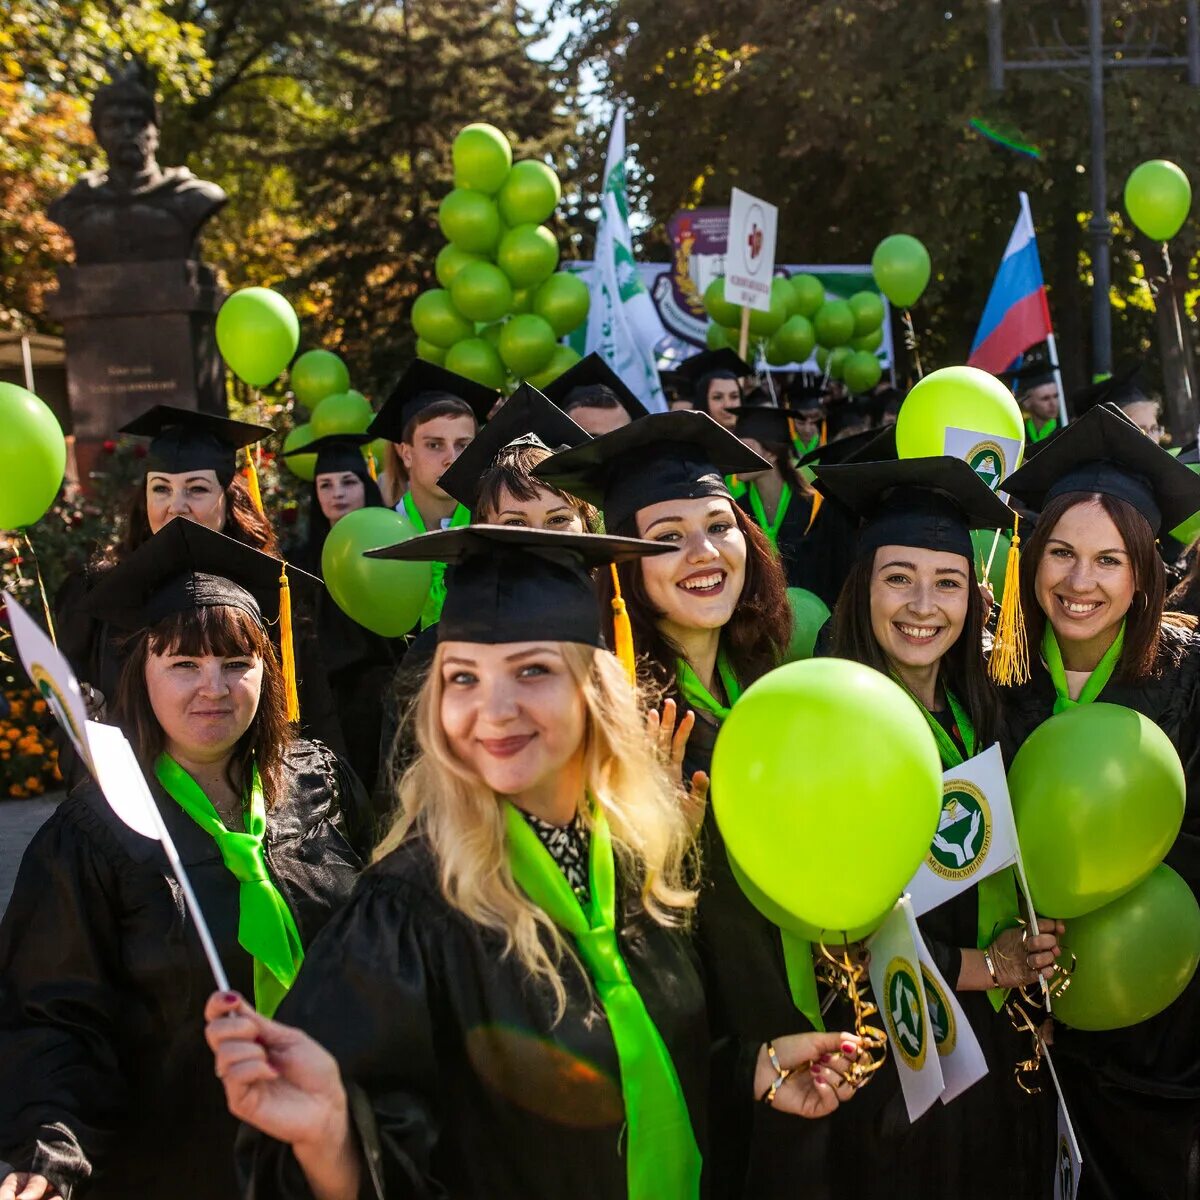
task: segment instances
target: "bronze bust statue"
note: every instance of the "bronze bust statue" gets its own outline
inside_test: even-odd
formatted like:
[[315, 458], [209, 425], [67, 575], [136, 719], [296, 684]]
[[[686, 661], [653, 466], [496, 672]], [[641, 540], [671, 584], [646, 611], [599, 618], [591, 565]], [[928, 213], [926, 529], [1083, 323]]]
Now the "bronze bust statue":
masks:
[[64, 195], [50, 205], [48, 215], [68, 232], [74, 243], [77, 265], [197, 258], [196, 242], [201, 226], [227, 202], [226, 193], [215, 183], [198, 179], [185, 167], [161, 168], [157, 161], [159, 114], [151, 74], [136, 60], [96, 92], [90, 122], [107, 159], [107, 169], [88, 172]]

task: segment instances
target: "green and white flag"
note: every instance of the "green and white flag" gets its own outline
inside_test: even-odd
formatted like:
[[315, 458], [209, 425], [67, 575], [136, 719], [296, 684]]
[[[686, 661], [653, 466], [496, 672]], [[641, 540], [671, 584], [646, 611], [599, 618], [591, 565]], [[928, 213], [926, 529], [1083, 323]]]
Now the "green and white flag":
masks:
[[1043, 1043], [1043, 1060], [1050, 1074], [1057, 1096], [1057, 1132], [1053, 1187], [1054, 1200], [1076, 1200], [1083, 1167], [1082, 1155], [1078, 1144], [1048, 1047]]

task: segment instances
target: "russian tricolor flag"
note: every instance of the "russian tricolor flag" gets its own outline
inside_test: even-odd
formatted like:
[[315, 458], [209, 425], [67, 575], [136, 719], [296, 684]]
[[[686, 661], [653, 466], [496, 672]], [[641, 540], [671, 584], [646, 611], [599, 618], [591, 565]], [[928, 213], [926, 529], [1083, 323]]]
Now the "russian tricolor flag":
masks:
[[994, 282], [968, 358], [968, 364], [995, 374], [1005, 371], [1027, 350], [1053, 334], [1036, 240], [1027, 194], [1021, 192], [1021, 210]]

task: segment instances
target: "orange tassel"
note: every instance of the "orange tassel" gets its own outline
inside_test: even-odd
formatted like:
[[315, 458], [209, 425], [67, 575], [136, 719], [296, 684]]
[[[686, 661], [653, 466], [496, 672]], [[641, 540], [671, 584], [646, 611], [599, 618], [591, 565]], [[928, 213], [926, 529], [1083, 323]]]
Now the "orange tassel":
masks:
[[367, 463], [369, 476], [373, 482], [378, 482], [378, 469], [376, 457], [373, 451], [368, 450], [367, 455]]
[[812, 506], [809, 521], [804, 533], [807, 534], [812, 528], [823, 501], [823, 494], [814, 490], [813, 495]]
[[287, 719], [291, 722], [298, 722], [300, 717], [295, 658], [290, 589], [285, 563], [281, 563], [279, 604], [280, 646], [287, 712]]
[[1014, 520], [1013, 536], [1006, 560], [1005, 581], [992, 652], [989, 663], [989, 673], [993, 681], [1002, 685], [1024, 684], [1030, 677], [1029, 650], [1024, 616], [1020, 601], [1019, 571], [1020, 559], [1019, 515]]
[[614, 590], [612, 603], [613, 615], [614, 653], [624, 668], [631, 684], [636, 684], [636, 662], [632, 628], [625, 603], [622, 594], [617, 567], [614, 563], [610, 565]]
[[265, 512], [262, 497], [259, 478], [252, 454], [247, 446], [245, 450], [246, 467], [244, 472], [251, 501], [258, 513], [265, 518]]

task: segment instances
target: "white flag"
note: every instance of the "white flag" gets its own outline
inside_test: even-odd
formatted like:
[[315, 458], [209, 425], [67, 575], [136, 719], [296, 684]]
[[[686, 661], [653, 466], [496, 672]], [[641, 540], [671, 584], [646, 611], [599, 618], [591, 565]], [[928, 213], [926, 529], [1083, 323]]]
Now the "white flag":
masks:
[[1053, 1187], [1054, 1200], [1076, 1200], [1083, 1167], [1082, 1154], [1076, 1139], [1048, 1046], [1043, 1045], [1043, 1058], [1057, 1094], [1057, 1131]]
[[945, 1088], [940, 1098], [943, 1104], [950, 1103], [988, 1073], [987, 1062], [973, 1030], [953, 990], [946, 982], [921, 936], [918, 926], [916, 938], [933, 1040], [939, 1057]]

